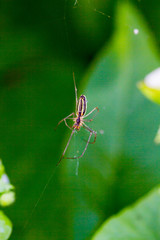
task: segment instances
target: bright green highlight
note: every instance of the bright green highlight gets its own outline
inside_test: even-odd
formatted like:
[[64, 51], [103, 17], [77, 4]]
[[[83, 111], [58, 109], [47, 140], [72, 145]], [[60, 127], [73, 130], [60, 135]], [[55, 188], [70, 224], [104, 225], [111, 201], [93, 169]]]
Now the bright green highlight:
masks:
[[15, 201], [15, 193], [13, 192], [14, 188], [14, 186], [10, 184], [9, 178], [8, 177], [6, 173], [5, 174], [5, 169], [3, 165], [1, 159], [0, 161], [0, 204], [2, 207], [7, 206], [11, 204]]
[[[15, 201], [15, 197], [14, 186], [10, 184], [9, 178], [5, 172], [5, 170], [4, 166], [2, 162], [2, 160], [0, 160], [0, 206], [4, 207], [8, 206], [14, 202]], [[0, 211], [0, 240], [7, 240], [9, 237], [12, 231], [12, 224], [10, 220], [6, 217], [2, 211]]]
[[0, 239], [3, 240], [7, 240], [9, 237], [12, 231], [12, 224], [10, 220], [6, 217], [2, 211], [0, 211]]
[[[158, 68], [154, 70], [145, 77], [144, 81], [139, 82], [137, 85], [137, 86], [146, 97], [152, 101], [156, 103], [160, 104], [160, 68]], [[157, 132], [156, 136], [154, 140], [156, 144], [159, 144], [160, 142], [160, 127]]]
[[148, 87], [145, 83], [146, 82], [142, 81], [138, 83], [137, 86], [146, 97], [152, 101], [156, 103], [160, 104], [160, 89], [156, 89]]

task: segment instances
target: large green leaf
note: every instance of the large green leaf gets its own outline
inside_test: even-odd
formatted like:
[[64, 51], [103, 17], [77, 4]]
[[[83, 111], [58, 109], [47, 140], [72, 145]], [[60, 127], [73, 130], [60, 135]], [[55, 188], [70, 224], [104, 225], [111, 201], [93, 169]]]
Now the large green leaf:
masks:
[[159, 187], [144, 197], [132, 206], [125, 209], [115, 216], [112, 217], [103, 224], [92, 238], [94, 240], [143, 240], [160, 239], [160, 232], [159, 228], [160, 220], [160, 189]]

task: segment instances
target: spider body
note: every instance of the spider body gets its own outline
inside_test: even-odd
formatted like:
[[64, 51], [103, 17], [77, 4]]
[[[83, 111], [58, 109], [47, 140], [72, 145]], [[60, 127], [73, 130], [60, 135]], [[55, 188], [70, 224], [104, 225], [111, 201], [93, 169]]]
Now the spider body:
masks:
[[74, 122], [73, 129], [80, 130], [80, 129], [83, 124], [83, 116], [85, 115], [87, 107], [87, 100], [85, 95], [81, 95], [78, 101], [78, 103], [76, 115], [77, 116], [74, 120], [75, 124]]
[[79, 131], [83, 123], [82, 121], [83, 121], [81, 117], [79, 115], [76, 119], [75, 117], [75, 121], [74, 119], [75, 122], [73, 126], [73, 129], [75, 129]]
[[[66, 146], [62, 155], [57, 165], [58, 166], [63, 158], [72, 159], [74, 159], [81, 158], [84, 154], [87, 148], [89, 143], [95, 144], [97, 133], [86, 125], [85, 122], [91, 122], [99, 110], [97, 106], [93, 109], [86, 115], [87, 107], [87, 100], [85, 95], [81, 95], [78, 100], [77, 97], [77, 91], [74, 74], [73, 72], [73, 77], [75, 89], [76, 103], [76, 113], [74, 113], [74, 112], [69, 115], [61, 120], [58, 124], [57, 126], [62, 122], [64, 121], [67, 127], [72, 130], [71, 134]], [[76, 130], [79, 131], [82, 126], [86, 130], [91, 133], [90, 134], [88, 140], [84, 149], [81, 155], [77, 157], [64, 157], [66, 151], [70, 142], [72, 137]], [[96, 110], [98, 111], [93, 115], [92, 119], [84, 119], [88, 116], [93, 112], [95, 111]], [[68, 119], [72, 119], [74, 123], [71, 127], [68, 125], [67, 121]], [[94, 133], [94, 141], [92, 142], [90, 142], [91, 137]], [[70, 117], [73, 116], [72, 118]], [[75, 116], [76, 114], [76, 118]]]

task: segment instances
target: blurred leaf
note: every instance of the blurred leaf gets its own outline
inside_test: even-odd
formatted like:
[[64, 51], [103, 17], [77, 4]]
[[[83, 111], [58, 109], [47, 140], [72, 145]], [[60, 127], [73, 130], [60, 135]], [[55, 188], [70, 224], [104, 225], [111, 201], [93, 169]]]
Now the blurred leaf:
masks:
[[4, 215], [2, 211], [0, 211], [0, 239], [3, 240], [7, 240], [9, 237], [11, 233], [12, 229], [12, 225], [9, 219]]
[[0, 158], [0, 179], [5, 172], [5, 169], [3, 163], [2, 165], [2, 160]]
[[[137, 86], [146, 97], [152, 101], [156, 103], [160, 104], [160, 68], [155, 69], [155, 70], [148, 74], [147, 75], [144, 79], [144, 81], [142, 81], [137, 84]], [[155, 137], [154, 141], [156, 144], [160, 144], [160, 128], [159, 128]]]
[[156, 69], [150, 73], [145, 77], [143, 82], [139, 82], [137, 85], [138, 87], [145, 96], [154, 102], [160, 104], [160, 68], [158, 68]]
[[160, 144], [160, 125], [158, 129], [158, 130], [154, 139], [154, 141], [156, 144]]
[[137, 86], [138, 86], [138, 87], [144, 95], [152, 101], [156, 103], [160, 104], [160, 90], [154, 89], [149, 87], [143, 82], [139, 82]]
[[[89, 69], [84, 82], [90, 81], [88, 85], [83, 92], [87, 96], [88, 102], [88, 112], [96, 106], [101, 110], [95, 118], [92, 125], [87, 124], [92, 128], [98, 132], [97, 140], [94, 145], [89, 145], [85, 154], [79, 161], [78, 176], [76, 176], [78, 162], [74, 160], [64, 159], [61, 168], [66, 163], [69, 184], [68, 186], [71, 199], [74, 199], [70, 215], [73, 216], [74, 233], [77, 240], [88, 238], [97, 226], [105, 219], [136, 200], [154, 186], [160, 181], [160, 160], [159, 162], [160, 150], [152, 142], [159, 120], [158, 111], [158, 106], [152, 104], [142, 96], [136, 87], [136, 83], [148, 73], [159, 66], [159, 60], [157, 56], [157, 51], [151, 34], [147, 28], [144, 21], [136, 9], [128, 3], [119, 3], [117, 8], [115, 33], [109, 45], [105, 46], [102, 51]], [[85, 134], [82, 132], [77, 134], [73, 138], [66, 156], [78, 156], [83, 150], [85, 146], [80, 136]], [[83, 93], [78, 91], [79, 95]], [[138, 29], [138, 34], [135, 30]]]
[[4, 193], [1, 195], [0, 200], [0, 205], [4, 207], [5, 207], [12, 204], [15, 200], [15, 193], [10, 191], [11, 192]]
[[120, 213], [104, 222], [104, 223], [95, 234], [92, 239], [95, 240], [132, 240], [130, 239], [143, 240], [160, 239], [159, 223], [160, 215], [159, 207], [160, 205], [160, 187], [159, 187], [140, 200], [135, 204], [134, 205], [123, 210]]
[[0, 205], [4, 207], [5, 206], [7, 206], [11, 204], [15, 201], [15, 193], [13, 192], [14, 188], [14, 186], [10, 184], [9, 178], [8, 177], [6, 173], [5, 174], [5, 169], [3, 163], [2, 165], [2, 161], [0, 158]]
[[[14, 187], [10, 184], [8, 176], [6, 175], [4, 165], [3, 166], [2, 161], [0, 158], [0, 205], [4, 207], [5, 206], [7, 206], [11, 204], [15, 201], [15, 193], [13, 192], [12, 191]], [[9, 219], [4, 215], [2, 211], [0, 211], [0, 238], [1, 240], [5, 240], [8, 239], [12, 231], [12, 225]]]

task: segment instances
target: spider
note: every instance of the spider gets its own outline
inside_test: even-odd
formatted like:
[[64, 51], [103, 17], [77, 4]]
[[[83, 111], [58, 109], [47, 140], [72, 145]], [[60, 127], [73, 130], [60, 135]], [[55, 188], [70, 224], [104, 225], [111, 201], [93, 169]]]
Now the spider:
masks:
[[[72, 130], [70, 137], [68, 141], [61, 157], [56, 166], [58, 166], [63, 158], [68, 159], [77, 159], [83, 157], [84, 154], [87, 148], [89, 143], [95, 144], [97, 133], [86, 125], [85, 122], [91, 122], [95, 116], [99, 111], [98, 107], [96, 107], [90, 111], [87, 115], [85, 115], [87, 110], [87, 100], [85, 95], [81, 95], [78, 100], [77, 95], [77, 90], [74, 73], [73, 71], [73, 77], [75, 90], [76, 106], [76, 113], [73, 112], [66, 117], [64, 118], [58, 123], [56, 129], [58, 126], [58, 125], [64, 121], [65, 124], [68, 128]], [[68, 147], [72, 137], [75, 132], [80, 130], [81, 126], [82, 127], [87, 130], [90, 134], [88, 138], [88, 140], [84, 149], [81, 155], [77, 157], [64, 157], [66, 151]], [[72, 119], [74, 123], [73, 126], [70, 127], [67, 123], [66, 119]], [[95, 111], [96, 110], [98, 111], [93, 115], [92, 119], [84, 119], [87, 117], [92, 113]], [[90, 141], [92, 134], [94, 134], [94, 138], [93, 142], [90, 142]], [[73, 116], [72, 118], [70, 117]]]

